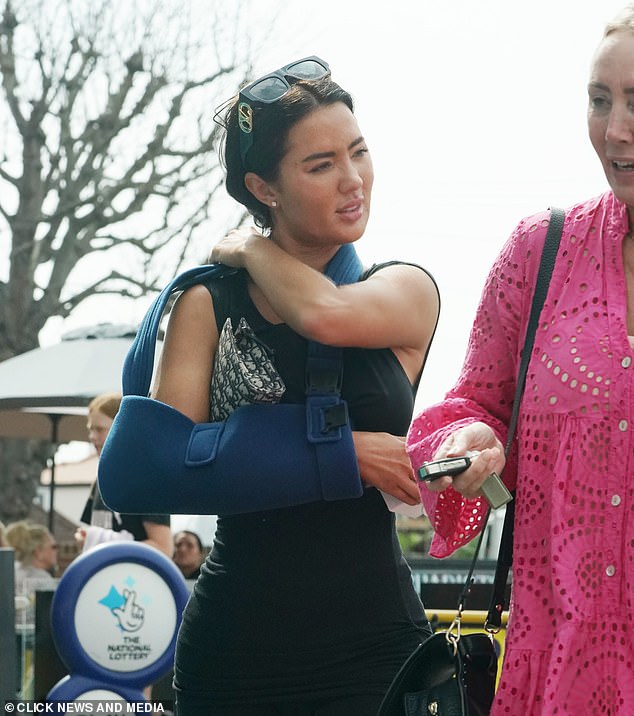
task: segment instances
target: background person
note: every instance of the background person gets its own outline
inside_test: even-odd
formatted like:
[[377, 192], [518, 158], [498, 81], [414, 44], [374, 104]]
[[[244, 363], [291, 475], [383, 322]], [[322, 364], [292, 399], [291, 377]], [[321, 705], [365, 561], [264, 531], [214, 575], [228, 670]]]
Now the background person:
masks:
[[8, 525], [5, 532], [6, 543], [14, 549], [15, 591], [17, 597], [22, 597], [18, 601], [19, 607], [16, 611], [16, 623], [23, 624], [33, 624], [34, 608], [34, 593], [39, 589], [54, 589], [56, 584], [54, 573], [57, 566], [57, 552], [58, 546], [53, 536], [45, 526], [24, 520], [20, 520]]
[[54, 537], [45, 526], [21, 519], [6, 526], [5, 534], [6, 544], [14, 549], [14, 572], [15, 602], [17, 694], [24, 698], [32, 697], [34, 631], [35, 627], [35, 600], [37, 591], [55, 590], [56, 581], [53, 575], [57, 566], [57, 544]]
[[[275, 364], [287, 387], [281, 401], [304, 404], [307, 339], [344, 348], [342, 396], [348, 403], [358, 464], [366, 489], [359, 499], [315, 503], [250, 514], [219, 517], [215, 539], [185, 611], [177, 645], [175, 676], [178, 715], [217, 714], [264, 715], [285, 712], [350, 716], [374, 714], [399, 666], [431, 631], [396, 538], [395, 519], [377, 488], [411, 505], [421, 502], [404, 446], [404, 434], [411, 418], [415, 391], [438, 317], [439, 301], [434, 281], [419, 267], [396, 262], [374, 267], [356, 284], [336, 287], [322, 272], [340, 247], [362, 237], [368, 220], [374, 172], [367, 145], [354, 117], [352, 97], [331, 80], [325, 62], [313, 57], [264, 81], [264, 86], [283, 86], [271, 101], [260, 102], [244, 91], [227, 105], [222, 118], [226, 131], [223, 148], [228, 192], [249, 210], [267, 236], [253, 230], [234, 231], [214, 248], [210, 259], [244, 269], [206, 286], [197, 286], [180, 295], [171, 313], [154, 395], [200, 423], [209, 420], [209, 388], [219, 331], [228, 315], [235, 326], [244, 316], [259, 339], [273, 349]], [[251, 126], [238, 126], [238, 110]], [[299, 81], [293, 70], [310, 78]]]
[[[608, 27], [593, 59], [588, 87], [588, 126], [590, 139], [604, 169], [611, 191], [568, 208], [563, 235], [529, 366], [515, 445], [502, 477], [511, 488], [517, 487], [515, 520], [512, 600], [503, 670], [492, 713], [496, 716], [593, 716], [601, 713], [628, 716], [634, 713], [634, 571], [634, 522], [631, 518], [634, 481], [634, 239], [634, 5], [629, 5]], [[548, 212], [522, 219], [492, 268], [483, 291], [461, 376], [443, 402], [425, 410], [412, 423], [407, 446], [415, 469], [426, 460], [480, 451], [472, 466], [458, 477], [443, 477], [420, 490], [436, 530], [430, 554], [443, 558], [476, 535], [487, 506], [478, 491], [487, 475], [504, 467], [503, 450], [536, 274], [549, 219]]]
[[[100, 543], [116, 540], [133, 540], [146, 543], [172, 558], [172, 540], [169, 515], [136, 515], [120, 514], [109, 509], [102, 500], [96, 479], [80, 519], [85, 524], [76, 530], [75, 538], [84, 551]], [[95, 397], [89, 405], [87, 426], [89, 439], [99, 456], [121, 403], [122, 396], [117, 393], [107, 393]]]
[[201, 565], [205, 558], [206, 553], [199, 535], [192, 531], [188, 530], [181, 530], [174, 535], [174, 546], [173, 561], [186, 579], [195, 579], [199, 576]]

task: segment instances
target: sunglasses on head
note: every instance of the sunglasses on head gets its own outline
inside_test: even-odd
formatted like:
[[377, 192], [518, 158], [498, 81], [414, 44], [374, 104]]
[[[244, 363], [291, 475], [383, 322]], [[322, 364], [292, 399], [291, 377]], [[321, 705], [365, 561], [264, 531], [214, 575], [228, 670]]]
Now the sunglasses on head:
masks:
[[258, 105], [265, 105], [274, 103], [281, 99], [297, 81], [316, 80], [330, 76], [330, 66], [323, 60], [315, 56], [310, 56], [291, 63], [275, 71], [265, 75], [244, 87], [239, 93], [238, 116], [238, 122], [240, 130], [240, 153], [243, 166], [245, 166], [246, 157], [253, 143], [253, 108]]

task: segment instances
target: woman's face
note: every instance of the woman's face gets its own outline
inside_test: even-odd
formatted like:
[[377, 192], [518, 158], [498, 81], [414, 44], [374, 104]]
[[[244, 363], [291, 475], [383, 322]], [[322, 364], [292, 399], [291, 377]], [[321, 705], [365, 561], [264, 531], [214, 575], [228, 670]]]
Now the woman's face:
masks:
[[89, 413], [87, 427], [89, 440], [95, 448], [98, 455], [100, 455], [104, 444], [110, 429], [113, 423], [113, 419], [97, 410], [91, 410]]
[[271, 185], [278, 206], [273, 212], [274, 217], [273, 236], [285, 249], [294, 244], [308, 249], [354, 242], [363, 234], [368, 221], [374, 173], [370, 156], [354, 115], [344, 103], [339, 102], [332, 105], [319, 107], [301, 120], [290, 130], [287, 140], [287, 152], [281, 162], [278, 177]]
[[53, 535], [48, 535], [43, 541], [41, 545], [34, 550], [33, 555], [32, 564], [42, 569], [50, 570], [57, 565], [57, 551], [58, 547]]
[[174, 539], [174, 553], [173, 560], [181, 569], [188, 570], [193, 570], [199, 566], [204, 556], [201, 552], [194, 537], [186, 533], [178, 533]]
[[591, 142], [603, 166], [608, 182], [616, 197], [634, 209], [634, 33], [618, 31], [610, 34], [601, 43], [594, 58], [589, 84], [588, 125]]

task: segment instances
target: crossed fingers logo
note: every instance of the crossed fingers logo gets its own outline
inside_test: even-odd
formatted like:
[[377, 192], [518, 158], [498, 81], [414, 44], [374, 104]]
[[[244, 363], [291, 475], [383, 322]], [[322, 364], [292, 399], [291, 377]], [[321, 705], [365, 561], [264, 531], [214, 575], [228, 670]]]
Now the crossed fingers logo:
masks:
[[124, 589], [122, 594], [112, 585], [108, 594], [99, 602], [108, 608], [113, 615], [117, 619], [118, 627], [125, 632], [136, 632], [143, 626], [145, 617], [145, 611], [143, 607], [137, 603], [137, 594], [135, 590]]

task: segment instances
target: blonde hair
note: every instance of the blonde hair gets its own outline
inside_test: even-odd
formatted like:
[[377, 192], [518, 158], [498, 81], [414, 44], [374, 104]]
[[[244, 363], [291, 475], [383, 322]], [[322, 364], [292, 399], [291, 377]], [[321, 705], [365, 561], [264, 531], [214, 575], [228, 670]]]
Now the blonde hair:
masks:
[[30, 522], [25, 520], [12, 523], [5, 528], [5, 536], [9, 546], [13, 547], [17, 560], [24, 565], [30, 565], [35, 551], [39, 548], [45, 545], [47, 541], [52, 540], [52, 536], [48, 529], [42, 525]]
[[96, 397], [90, 402], [88, 407], [89, 413], [97, 411], [105, 415], [114, 420], [120, 406], [122, 398], [120, 393], [104, 393]]
[[630, 3], [617, 12], [617, 13], [613, 19], [606, 24], [603, 35], [604, 40], [609, 34], [618, 31], [625, 31], [634, 33], [634, 3]]

